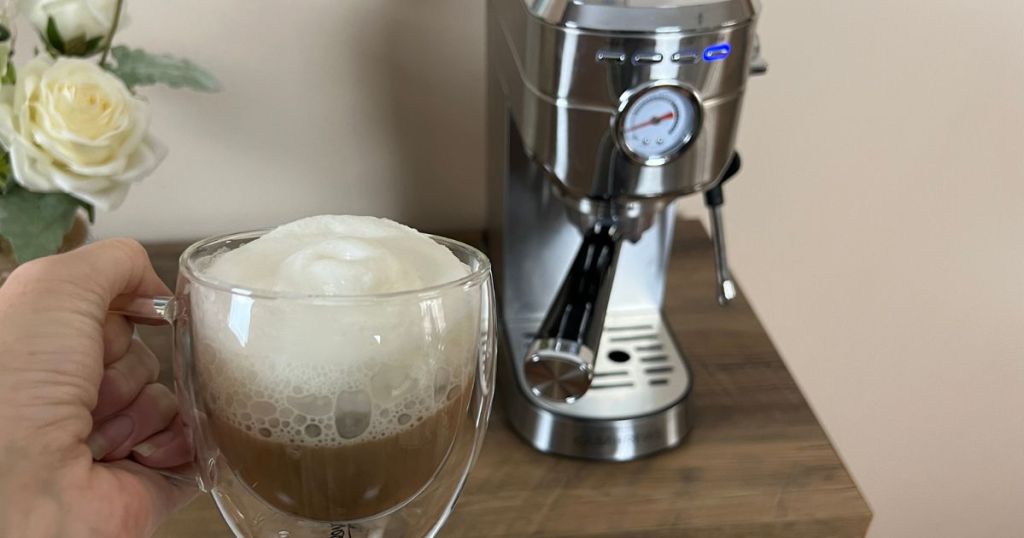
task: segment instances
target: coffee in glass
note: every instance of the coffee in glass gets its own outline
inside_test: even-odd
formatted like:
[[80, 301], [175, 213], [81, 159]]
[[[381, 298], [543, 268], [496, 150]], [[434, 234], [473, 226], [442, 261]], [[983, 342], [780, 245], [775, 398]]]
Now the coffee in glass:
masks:
[[393, 222], [365, 217], [314, 217], [267, 232], [252, 232], [211, 239], [190, 247], [182, 257], [177, 296], [160, 310], [176, 325], [176, 377], [186, 419], [195, 436], [202, 487], [211, 491], [228, 523], [238, 536], [328, 536], [342, 526], [354, 536], [433, 536], [450, 512], [482, 441], [493, 392], [494, 318], [489, 263], [477, 250], [450, 240], [427, 236]]

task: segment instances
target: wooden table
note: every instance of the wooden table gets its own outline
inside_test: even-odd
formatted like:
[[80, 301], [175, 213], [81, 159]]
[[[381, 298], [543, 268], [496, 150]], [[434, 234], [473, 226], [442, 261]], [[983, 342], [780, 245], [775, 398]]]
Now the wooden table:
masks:
[[[712, 253], [709, 239], [697, 221], [680, 221], [674, 246], [668, 282], [666, 315], [690, 362], [694, 378], [692, 401], [694, 428], [681, 448], [631, 463], [596, 463], [542, 455], [529, 448], [509, 429], [500, 406], [496, 404], [484, 448], [466, 489], [442, 537], [564, 537], [647, 538], [706, 537], [807, 538], [864, 536], [872, 514], [743, 295], [726, 309], [715, 303]], [[231, 535], [207, 495], [202, 497], [165, 524], [157, 536], [198, 538]], [[173, 283], [177, 256], [184, 245], [154, 245], [150, 251], [161, 276]], [[168, 355], [168, 330], [146, 327], [143, 335], [160, 356]], [[450, 234], [471, 241], [474, 235]]]

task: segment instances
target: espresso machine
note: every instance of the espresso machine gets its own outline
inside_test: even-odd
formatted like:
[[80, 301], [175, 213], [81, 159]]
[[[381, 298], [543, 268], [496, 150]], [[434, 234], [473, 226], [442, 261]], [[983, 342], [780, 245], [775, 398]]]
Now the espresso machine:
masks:
[[756, 0], [487, 0], [489, 251], [494, 261], [500, 313], [499, 391], [512, 426], [529, 443], [542, 452], [611, 461], [632, 460], [679, 444], [690, 428], [687, 407], [692, 375], [661, 313], [674, 223], [674, 201], [680, 196], [703, 193], [710, 212], [718, 278], [718, 298], [723, 305], [736, 295], [726, 260], [721, 216], [722, 184], [740, 169], [734, 145], [748, 75], [765, 72], [754, 27], [760, 9]]

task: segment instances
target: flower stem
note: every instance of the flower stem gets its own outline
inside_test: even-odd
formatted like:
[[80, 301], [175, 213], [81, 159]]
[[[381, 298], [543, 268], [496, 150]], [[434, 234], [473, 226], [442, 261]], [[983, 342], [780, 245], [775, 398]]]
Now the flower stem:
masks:
[[123, 5], [123, 0], [116, 0], [115, 11], [109, 35], [100, 59], [99, 64], [101, 66], [105, 65], [108, 56], [111, 48], [113, 39], [120, 22]]

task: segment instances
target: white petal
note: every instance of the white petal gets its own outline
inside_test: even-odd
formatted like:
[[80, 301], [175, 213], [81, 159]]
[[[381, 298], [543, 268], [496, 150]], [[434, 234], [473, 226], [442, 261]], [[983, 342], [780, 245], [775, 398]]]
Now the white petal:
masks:
[[88, 165], [78, 164], [74, 162], [61, 162], [65, 167], [72, 172], [80, 175], [94, 177], [116, 177], [124, 175], [127, 169], [130, 164], [130, 160], [126, 158], [117, 158], [101, 165], [92, 166]]
[[47, 0], [23, 0], [19, 5], [19, 11], [26, 13], [27, 17], [39, 31], [44, 32], [47, 24], [47, 16], [44, 8], [48, 2]]
[[123, 147], [132, 150], [143, 141], [147, 134], [150, 123], [150, 113], [149, 104], [144, 101], [136, 99], [132, 99], [127, 104], [129, 110], [126, 112], [131, 115], [131, 126], [132, 130], [123, 141]]
[[0, 143], [5, 149], [9, 149], [13, 144], [18, 135], [14, 127], [13, 118], [14, 113], [10, 106], [5, 103], [0, 106]]
[[94, 177], [79, 175], [64, 169], [54, 167], [51, 177], [56, 187], [61, 191], [76, 195], [102, 192], [121, 182], [109, 177]]
[[93, 12], [80, 0], [54, 3], [45, 10], [47, 16], [52, 17], [62, 37], [67, 41], [80, 37], [89, 38], [104, 35], [109, 31], [110, 24], [97, 19]]
[[10, 150], [11, 166], [17, 183], [33, 192], [55, 192], [59, 190], [52, 179], [53, 165], [45, 158], [39, 158], [33, 154], [34, 149], [18, 139], [12, 146]]
[[113, 183], [110, 187], [104, 190], [93, 192], [82, 192], [72, 193], [75, 197], [93, 205], [97, 209], [103, 211], [109, 211], [117, 209], [123, 202], [126, 197], [130, 187], [129, 185]]
[[167, 148], [155, 138], [148, 134], [143, 142], [135, 152], [130, 156], [125, 170], [118, 179], [121, 181], [136, 182], [148, 177], [161, 163], [166, 157], [168, 152]]
[[[55, 161], [72, 170], [82, 174], [95, 176], [104, 175], [113, 175], [122, 173], [125, 167], [126, 159], [120, 158], [110, 160], [114, 148], [96, 148], [84, 147], [48, 134], [40, 130], [33, 132], [33, 140], [43, 151], [52, 156]], [[101, 163], [99, 164], [84, 164], [86, 163]]]

